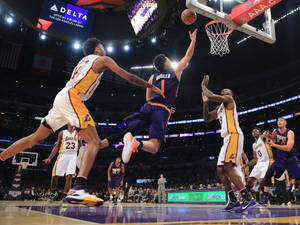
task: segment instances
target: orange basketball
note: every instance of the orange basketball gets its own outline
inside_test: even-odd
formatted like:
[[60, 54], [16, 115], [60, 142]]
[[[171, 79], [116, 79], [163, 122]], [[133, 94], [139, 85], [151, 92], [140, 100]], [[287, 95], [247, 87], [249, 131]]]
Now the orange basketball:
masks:
[[181, 20], [182, 20], [184, 24], [189, 25], [194, 24], [197, 19], [197, 14], [193, 11], [190, 9], [186, 9], [182, 12], [181, 16]]

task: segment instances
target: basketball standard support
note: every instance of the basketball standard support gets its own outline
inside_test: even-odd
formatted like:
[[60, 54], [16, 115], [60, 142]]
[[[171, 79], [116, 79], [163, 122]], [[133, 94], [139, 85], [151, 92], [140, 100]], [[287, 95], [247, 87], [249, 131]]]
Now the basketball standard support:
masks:
[[266, 10], [265, 13], [266, 22], [265, 20], [266, 28], [266, 32], [259, 28], [254, 27], [246, 23], [242, 25], [240, 25], [231, 20], [229, 15], [223, 12], [218, 11], [201, 3], [196, 0], [186, 0], [186, 7], [206, 17], [210, 18], [214, 20], [217, 20], [225, 24], [227, 24], [233, 27], [234, 29], [254, 37], [267, 43], [268, 43], [272, 44], [276, 42], [275, 27], [274, 22], [272, 19], [271, 13], [271, 9]]

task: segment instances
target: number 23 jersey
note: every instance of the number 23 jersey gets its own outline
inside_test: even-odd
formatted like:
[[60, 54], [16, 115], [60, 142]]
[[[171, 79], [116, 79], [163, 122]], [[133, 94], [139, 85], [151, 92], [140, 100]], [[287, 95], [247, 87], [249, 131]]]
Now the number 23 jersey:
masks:
[[61, 143], [59, 153], [64, 154], [73, 154], [77, 155], [78, 147], [78, 141], [76, 137], [76, 130], [75, 130], [71, 133], [67, 130], [63, 130]]

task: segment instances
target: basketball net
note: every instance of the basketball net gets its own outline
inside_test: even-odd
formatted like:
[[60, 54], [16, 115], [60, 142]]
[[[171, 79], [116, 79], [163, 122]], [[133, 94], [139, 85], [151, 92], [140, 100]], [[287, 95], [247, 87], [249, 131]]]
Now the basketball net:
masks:
[[219, 21], [215, 20], [213, 20], [207, 24], [205, 28], [206, 30], [207, 35], [210, 40], [211, 44], [210, 52], [213, 56], [213, 54], [221, 56], [221, 57], [229, 53], [230, 51], [228, 43], [228, 38], [229, 36], [234, 30], [231, 26], [224, 24]]

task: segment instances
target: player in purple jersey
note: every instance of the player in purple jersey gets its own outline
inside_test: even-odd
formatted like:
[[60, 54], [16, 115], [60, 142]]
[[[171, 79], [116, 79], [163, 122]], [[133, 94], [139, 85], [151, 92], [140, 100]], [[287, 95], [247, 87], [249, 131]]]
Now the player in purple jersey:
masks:
[[275, 176], [275, 178], [279, 178], [283, 174], [286, 169], [292, 178], [300, 178], [300, 166], [298, 158], [294, 155], [292, 151], [294, 147], [295, 140], [295, 136], [293, 131], [287, 128], [287, 121], [283, 118], [279, 118], [277, 122], [278, 128], [274, 130], [267, 140], [270, 145], [274, 149], [275, 161], [268, 170], [265, 177], [264, 189], [264, 193], [262, 198], [259, 204], [267, 204], [268, 200], [268, 196], [270, 189], [272, 176]]
[[[119, 190], [120, 186], [123, 186], [123, 184], [125, 173], [125, 168], [121, 161], [121, 157], [117, 157], [115, 161], [111, 163], [109, 167], [107, 172], [108, 174], [108, 190], [110, 194], [111, 199], [113, 199], [113, 202], [116, 204], [119, 197]], [[114, 194], [113, 188], [116, 192], [115, 198], [113, 198]]]
[[[175, 111], [173, 107], [176, 99], [180, 81], [183, 70], [186, 68], [194, 53], [197, 35], [197, 29], [195, 29], [193, 33], [189, 32], [189, 36], [191, 41], [184, 57], [180, 61], [176, 69], [172, 68], [170, 59], [162, 54], [156, 56], [153, 62], [157, 72], [150, 77], [149, 81], [152, 85], [156, 85], [162, 89], [162, 96], [158, 95], [149, 88], [146, 92], [146, 99], [147, 103], [142, 106], [139, 112], [133, 114], [125, 118], [124, 120], [127, 125], [125, 131], [112, 135], [102, 141], [102, 149], [112, 144], [117, 143], [123, 139], [124, 143], [124, 146], [122, 154], [122, 159], [124, 163], [128, 163], [131, 157], [132, 153], [139, 150], [143, 150], [153, 154], [157, 153], [165, 138], [166, 128], [171, 115]], [[145, 141], [138, 141], [131, 135], [146, 129], [149, 128], [149, 140]]]
[[[146, 99], [147, 103], [143, 105], [139, 112], [133, 114], [125, 118], [125, 122], [127, 123], [129, 130], [123, 137], [124, 146], [122, 154], [122, 159], [124, 163], [128, 163], [131, 157], [132, 153], [139, 150], [143, 150], [153, 154], [157, 153], [161, 145], [165, 138], [166, 128], [172, 112], [171, 108], [173, 107], [176, 99], [180, 81], [183, 70], [186, 68], [193, 55], [196, 42], [197, 32], [196, 28], [193, 33], [189, 32], [189, 34], [191, 41], [186, 53], [184, 57], [180, 61], [176, 69], [172, 68], [170, 59], [162, 54], [155, 57], [153, 62], [157, 72], [150, 77], [149, 83], [160, 87], [165, 97], [159, 96], [151, 90], [147, 88], [146, 95]], [[131, 132], [136, 132], [147, 129], [145, 128], [149, 128], [149, 140], [145, 141], [137, 141], [133, 136]]]

